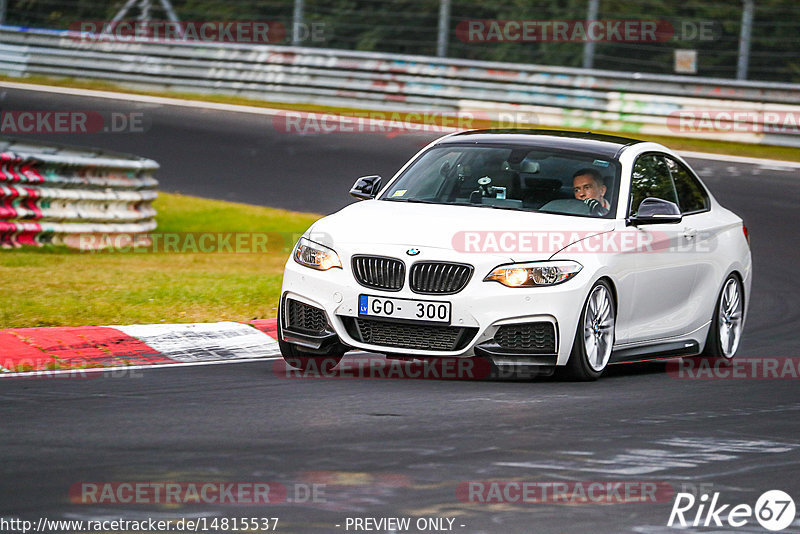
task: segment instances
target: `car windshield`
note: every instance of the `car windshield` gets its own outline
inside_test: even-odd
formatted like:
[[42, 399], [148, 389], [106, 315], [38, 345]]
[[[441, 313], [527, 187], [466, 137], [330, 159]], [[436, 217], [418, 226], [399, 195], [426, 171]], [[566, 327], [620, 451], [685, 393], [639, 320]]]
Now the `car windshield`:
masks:
[[380, 200], [459, 205], [542, 212], [591, 217], [614, 217], [619, 181], [619, 164], [614, 160], [578, 152], [550, 151], [546, 149], [514, 146], [448, 145], [433, 147], [420, 157], [381, 195]]

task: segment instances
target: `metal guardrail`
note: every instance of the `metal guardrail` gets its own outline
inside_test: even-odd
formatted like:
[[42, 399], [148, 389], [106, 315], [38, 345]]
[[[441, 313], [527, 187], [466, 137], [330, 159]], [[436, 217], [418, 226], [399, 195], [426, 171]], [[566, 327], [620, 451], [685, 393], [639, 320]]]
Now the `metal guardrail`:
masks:
[[[506, 116], [513, 125], [528, 123], [589, 129], [615, 130], [631, 133], [690, 136], [800, 147], [799, 127], [785, 127], [785, 117], [800, 118], [800, 84], [767, 83], [499, 63], [310, 48], [202, 42], [122, 42], [72, 32], [0, 27], [0, 72], [16, 76], [33, 74], [107, 80], [129, 86], [190, 92], [231, 94], [264, 100], [390, 110], [483, 112], [500, 121]], [[681, 128], [679, 113], [697, 113], [699, 132]], [[702, 128], [702, 113], [711, 114], [713, 123]]]
[[[88, 235], [97, 236], [132, 235], [156, 229], [155, 210], [151, 204], [157, 195], [155, 188], [159, 183], [151, 176], [159, 166], [155, 161], [143, 158], [0, 137], [0, 248], [14, 248], [27, 245], [58, 244], [79, 248], [82, 238]], [[101, 239], [93, 239], [92, 243], [103, 243]]]

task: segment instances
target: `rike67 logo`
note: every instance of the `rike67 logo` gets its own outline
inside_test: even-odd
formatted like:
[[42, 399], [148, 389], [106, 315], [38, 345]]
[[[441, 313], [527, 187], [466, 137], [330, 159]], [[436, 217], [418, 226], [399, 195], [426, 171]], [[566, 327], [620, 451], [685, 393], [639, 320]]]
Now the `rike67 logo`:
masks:
[[731, 527], [738, 528], [746, 525], [754, 519], [764, 528], [770, 531], [783, 531], [795, 521], [796, 509], [794, 501], [787, 493], [780, 490], [771, 490], [762, 494], [757, 500], [754, 507], [743, 503], [734, 505], [721, 503], [720, 492], [715, 492], [710, 498], [708, 494], [704, 494], [697, 498], [690, 493], [677, 493], [667, 525], [676, 528], [699, 527]]

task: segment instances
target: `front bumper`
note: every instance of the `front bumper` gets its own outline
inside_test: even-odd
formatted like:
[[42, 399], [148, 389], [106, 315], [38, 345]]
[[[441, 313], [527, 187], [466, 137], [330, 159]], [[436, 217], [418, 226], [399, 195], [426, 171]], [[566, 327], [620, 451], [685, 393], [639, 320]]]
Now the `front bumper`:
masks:
[[[477, 356], [491, 357], [495, 362], [522, 363], [529, 365], [564, 365], [568, 360], [581, 310], [591, 279], [582, 272], [566, 283], [550, 287], [508, 288], [496, 282], [482, 282], [489, 270], [484, 267], [477, 267], [473, 277], [462, 291], [453, 295], [422, 295], [414, 293], [405, 285], [402, 290], [389, 292], [363, 287], [356, 282], [347, 262], [343, 262], [344, 267], [323, 271], [317, 271], [297, 264], [291, 259], [286, 263], [282, 291], [282, 309], [287, 298], [324, 310], [330, 332], [336, 335], [338, 341], [326, 334], [327, 343], [339, 343], [361, 350], [399, 356], [422, 357], [450, 357], [463, 358]], [[429, 350], [364, 342], [352, 327], [358, 317], [358, 301], [361, 294], [397, 298], [450, 302], [452, 307], [450, 328], [459, 328], [469, 332], [468, 339], [458, 344], [454, 350]], [[552, 324], [554, 335], [554, 350], [545, 354], [538, 351], [512, 350], [496, 344], [495, 336], [500, 328], [504, 326], [543, 322]], [[311, 349], [307, 339], [301, 339], [287, 330], [283, 340]], [[419, 324], [412, 321], [400, 322], [412, 327]]]

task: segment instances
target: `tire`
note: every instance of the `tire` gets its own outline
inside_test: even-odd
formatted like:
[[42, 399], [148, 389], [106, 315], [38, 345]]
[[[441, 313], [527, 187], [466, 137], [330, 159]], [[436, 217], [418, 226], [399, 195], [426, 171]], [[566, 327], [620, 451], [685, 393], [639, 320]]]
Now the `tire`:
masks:
[[283, 314], [281, 302], [278, 309], [277, 331], [278, 343], [281, 354], [285, 362], [293, 367], [305, 372], [318, 372], [323, 374], [328, 373], [334, 370], [341, 360], [345, 351], [340, 349], [335, 350], [328, 354], [320, 355], [316, 355], [310, 354], [301, 350], [295, 345], [284, 341], [282, 337], [282, 328], [281, 326]]
[[705, 346], [701, 356], [729, 360], [733, 359], [739, 344], [743, 327], [744, 311], [744, 293], [742, 283], [735, 274], [730, 274], [723, 285], [717, 300]]
[[613, 346], [615, 334], [616, 307], [610, 286], [605, 280], [599, 280], [591, 289], [582, 308], [571, 354], [566, 366], [560, 374], [569, 379], [581, 381], [593, 381], [600, 377], [608, 364]]

